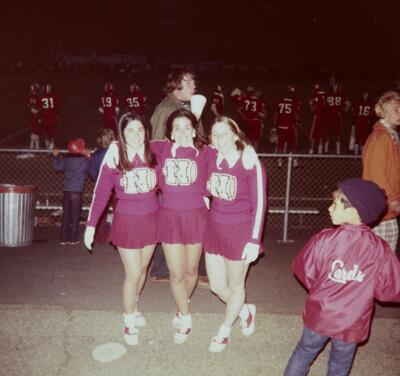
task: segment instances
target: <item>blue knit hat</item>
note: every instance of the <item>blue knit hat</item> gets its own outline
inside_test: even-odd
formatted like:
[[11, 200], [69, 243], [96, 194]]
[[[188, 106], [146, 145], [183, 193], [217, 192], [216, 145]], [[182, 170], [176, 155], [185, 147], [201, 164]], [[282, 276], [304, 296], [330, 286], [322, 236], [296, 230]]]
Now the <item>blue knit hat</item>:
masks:
[[337, 183], [338, 187], [346, 197], [352, 206], [357, 209], [359, 215], [361, 220], [364, 224], [369, 224], [375, 222], [386, 209], [387, 205], [385, 192], [378, 185], [371, 181], [359, 178], [350, 178]]

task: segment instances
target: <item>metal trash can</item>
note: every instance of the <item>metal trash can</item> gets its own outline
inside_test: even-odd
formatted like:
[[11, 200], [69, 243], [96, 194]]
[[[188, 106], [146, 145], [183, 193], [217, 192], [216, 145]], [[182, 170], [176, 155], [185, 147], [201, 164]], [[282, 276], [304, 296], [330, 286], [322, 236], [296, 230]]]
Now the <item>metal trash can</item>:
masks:
[[24, 185], [0, 184], [0, 247], [15, 247], [28, 245], [32, 242], [33, 238], [35, 199], [36, 186], [32, 185]]

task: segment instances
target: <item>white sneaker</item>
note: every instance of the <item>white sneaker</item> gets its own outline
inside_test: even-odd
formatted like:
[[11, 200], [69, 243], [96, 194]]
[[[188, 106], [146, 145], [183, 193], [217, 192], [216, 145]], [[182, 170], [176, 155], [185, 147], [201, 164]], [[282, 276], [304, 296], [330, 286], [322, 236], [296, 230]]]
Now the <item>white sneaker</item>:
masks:
[[124, 329], [124, 339], [127, 344], [131, 346], [137, 346], [139, 343], [139, 331], [135, 328], [129, 328], [125, 326]]
[[147, 322], [146, 319], [141, 312], [135, 312], [135, 322], [136, 326], [142, 328], [140, 327], [145, 327]]
[[177, 311], [172, 321], [172, 326], [177, 329], [180, 329], [182, 325], [182, 319], [180, 313]]
[[228, 343], [229, 337], [223, 337], [216, 335], [218, 336], [213, 337], [210, 344], [209, 349], [210, 352], [217, 353], [223, 351]]
[[174, 342], [177, 344], [182, 344], [186, 342], [188, 336], [192, 329], [190, 328], [180, 328], [182, 329], [178, 329], [178, 330], [175, 334], [174, 338]]
[[256, 306], [253, 304], [246, 304], [247, 308], [248, 308], [249, 314], [247, 318], [245, 319], [240, 319], [240, 321], [242, 328], [242, 334], [246, 336], [249, 336], [253, 334], [255, 330], [255, 324]]

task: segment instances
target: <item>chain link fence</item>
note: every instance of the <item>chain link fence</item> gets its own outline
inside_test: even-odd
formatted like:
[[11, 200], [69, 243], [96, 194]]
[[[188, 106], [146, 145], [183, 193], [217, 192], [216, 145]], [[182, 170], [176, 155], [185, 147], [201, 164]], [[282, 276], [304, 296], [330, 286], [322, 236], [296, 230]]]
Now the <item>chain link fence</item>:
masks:
[[[323, 155], [259, 154], [260, 159], [266, 170], [268, 179], [268, 212], [266, 222], [266, 229], [281, 236], [283, 241], [288, 240], [288, 236], [301, 232], [314, 232], [331, 225], [327, 209], [337, 182], [349, 177], [361, 176], [362, 166], [360, 157], [351, 155]], [[0, 149], [1, 168], [0, 173], [0, 183], [21, 185], [32, 184], [37, 186], [35, 220], [35, 225], [43, 229], [60, 225], [62, 210], [63, 188], [63, 174], [53, 170], [50, 151], [44, 150], [14, 149]], [[82, 222], [85, 222], [91, 201], [94, 184], [87, 177], [83, 197], [83, 203]], [[283, 163], [280, 167], [279, 161], [280, 157]], [[66, 153], [65, 149], [60, 153]]]

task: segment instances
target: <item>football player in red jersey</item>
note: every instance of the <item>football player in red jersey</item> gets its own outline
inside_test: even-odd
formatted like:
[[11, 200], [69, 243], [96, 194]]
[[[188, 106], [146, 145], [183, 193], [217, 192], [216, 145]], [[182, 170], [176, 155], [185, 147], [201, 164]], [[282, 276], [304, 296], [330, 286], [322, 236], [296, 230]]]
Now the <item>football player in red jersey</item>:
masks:
[[104, 93], [99, 99], [99, 106], [98, 108], [99, 112], [103, 114], [104, 128], [108, 128], [113, 130], [116, 135], [117, 116], [119, 112], [119, 106], [118, 108], [119, 101], [118, 97], [115, 95], [114, 90], [113, 84], [111, 82], [107, 82], [104, 86]]
[[323, 148], [324, 131], [325, 115], [325, 106], [326, 96], [325, 92], [322, 88], [321, 84], [315, 83], [313, 87], [313, 95], [309, 102], [311, 110], [313, 114], [313, 118], [312, 123], [310, 134], [310, 145], [309, 154], [313, 154], [314, 150], [315, 142], [318, 142], [318, 154], [322, 154]]
[[[278, 136], [277, 153], [284, 153], [287, 145], [288, 145], [289, 152], [296, 153], [297, 144], [296, 139], [296, 128], [300, 123], [300, 102], [295, 97], [295, 86], [288, 86], [288, 93], [276, 101], [274, 105], [274, 128], [277, 129]], [[282, 159], [278, 158], [278, 166], [282, 167]], [[294, 166], [298, 165], [296, 158], [294, 161]]]
[[125, 97], [124, 104], [125, 104], [125, 108], [127, 111], [134, 112], [142, 116], [146, 115], [145, 114], [145, 110], [147, 103], [147, 97], [144, 96], [141, 91], [139, 86], [135, 83], [132, 83], [129, 87], [129, 95]]
[[329, 147], [329, 137], [331, 132], [334, 131], [335, 133], [336, 149], [336, 154], [340, 154], [341, 146], [340, 135], [343, 123], [343, 114], [349, 110], [351, 104], [347, 97], [343, 93], [341, 85], [335, 83], [330, 91], [326, 94], [326, 121], [327, 133], [325, 143], [325, 153], [328, 153]]
[[355, 124], [355, 135], [354, 150], [354, 154], [358, 154], [361, 147], [361, 154], [367, 138], [371, 131], [371, 126], [373, 122], [374, 118], [374, 106], [375, 102], [373, 101], [369, 92], [368, 91], [364, 91], [359, 99], [352, 106], [352, 110], [353, 124]]
[[242, 105], [245, 95], [244, 94], [239, 88], [236, 88], [231, 92], [230, 97], [230, 98], [235, 105], [240, 106]]
[[41, 97], [41, 102], [42, 124], [44, 129], [45, 135], [45, 142], [46, 148], [51, 150], [54, 148], [55, 140], [57, 134], [57, 130], [59, 122], [59, 100], [58, 96], [54, 94], [53, 89], [51, 84], [45, 84], [43, 89], [43, 93]]
[[263, 121], [266, 116], [265, 105], [261, 98], [261, 90], [255, 90], [251, 87], [247, 87], [247, 93], [244, 97], [238, 109], [238, 113], [244, 121], [245, 127], [245, 133], [247, 137], [255, 149], [257, 150], [259, 141], [261, 137], [261, 133], [264, 125]]
[[224, 112], [224, 97], [222, 89], [222, 86], [218, 84], [215, 89], [213, 93], [213, 97], [211, 105], [211, 110], [215, 116], [215, 117], [222, 116]]
[[31, 133], [30, 138], [30, 149], [39, 149], [40, 145], [41, 123], [41, 107], [40, 90], [40, 86], [37, 82], [30, 85], [30, 96], [28, 100], [28, 106], [30, 114]]

